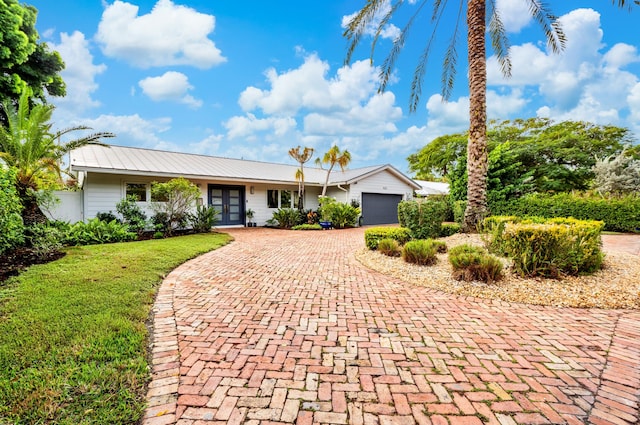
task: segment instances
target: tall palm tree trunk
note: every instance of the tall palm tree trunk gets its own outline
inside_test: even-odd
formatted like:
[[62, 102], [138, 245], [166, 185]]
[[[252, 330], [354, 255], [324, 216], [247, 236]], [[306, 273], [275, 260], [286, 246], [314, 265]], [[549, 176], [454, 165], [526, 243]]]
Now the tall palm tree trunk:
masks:
[[487, 170], [486, 111], [486, 14], [486, 0], [468, 0], [467, 18], [468, 30], [468, 50], [470, 105], [470, 122], [467, 152], [468, 192], [467, 197], [468, 201], [463, 226], [466, 231], [474, 231], [479, 223], [487, 214], [486, 184]]

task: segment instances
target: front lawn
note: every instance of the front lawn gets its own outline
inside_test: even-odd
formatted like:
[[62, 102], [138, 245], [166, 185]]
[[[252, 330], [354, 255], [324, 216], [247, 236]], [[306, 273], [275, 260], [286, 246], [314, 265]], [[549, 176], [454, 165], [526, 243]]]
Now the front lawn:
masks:
[[0, 405], [0, 423], [23, 424], [45, 423], [68, 424], [136, 424], [143, 415], [146, 385], [149, 375], [147, 357], [148, 332], [146, 324], [158, 285], [167, 273], [186, 260], [226, 244], [232, 239], [227, 234], [200, 234], [166, 239], [68, 248], [64, 258], [48, 264], [33, 266], [21, 275], [0, 283]]

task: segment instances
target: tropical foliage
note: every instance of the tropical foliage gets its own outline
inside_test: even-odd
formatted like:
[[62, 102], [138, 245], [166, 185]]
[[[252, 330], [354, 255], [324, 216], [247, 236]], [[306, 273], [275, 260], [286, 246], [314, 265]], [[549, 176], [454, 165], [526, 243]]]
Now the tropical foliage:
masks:
[[22, 206], [14, 185], [15, 173], [13, 170], [0, 167], [0, 204], [2, 207], [0, 209], [0, 254], [12, 249], [22, 243], [24, 239], [24, 226], [21, 214]]
[[312, 157], [314, 152], [314, 148], [307, 147], [301, 148], [301, 146], [297, 146], [297, 148], [291, 148], [288, 152], [289, 156], [296, 160], [300, 165], [300, 169], [297, 170], [295, 178], [298, 182], [298, 191], [299, 195], [297, 208], [301, 211], [304, 207], [304, 194], [305, 190], [304, 177], [304, 164], [309, 161]]
[[341, 151], [337, 145], [333, 145], [323, 156], [322, 158], [316, 158], [316, 165], [322, 167], [323, 164], [328, 164], [329, 168], [327, 169], [326, 178], [324, 183], [322, 192], [321, 196], [325, 197], [331, 173], [335, 166], [338, 165], [343, 171], [351, 161], [351, 155], [347, 150]]
[[0, 102], [7, 102], [16, 103], [28, 87], [35, 97], [45, 102], [45, 94], [49, 96], [62, 96], [66, 94], [65, 84], [59, 74], [64, 68], [64, 64], [58, 52], [50, 50], [46, 43], [39, 41], [39, 35], [35, 27], [37, 15], [37, 10], [32, 6], [22, 4], [17, 0], [0, 0]]
[[595, 175], [594, 183], [594, 187], [596, 191], [604, 195], [623, 196], [627, 194], [633, 194], [640, 195], [640, 160], [634, 159], [625, 151], [596, 161], [593, 171]]
[[161, 183], [156, 182], [152, 183], [151, 188], [152, 208], [156, 215], [164, 217], [166, 234], [170, 235], [177, 229], [185, 227], [189, 219], [189, 215], [196, 206], [196, 201], [201, 195], [200, 190], [196, 185], [184, 178], [180, 177]]
[[37, 221], [42, 221], [43, 216], [37, 205], [37, 201], [33, 192], [44, 189], [49, 189], [60, 184], [63, 171], [61, 167], [63, 157], [72, 150], [88, 144], [101, 144], [101, 138], [115, 137], [112, 133], [104, 132], [95, 133], [72, 140], [65, 141], [70, 133], [91, 129], [84, 126], [76, 126], [53, 132], [51, 118], [54, 109], [53, 105], [37, 104], [30, 108], [30, 95], [29, 90], [24, 90], [20, 98], [17, 106], [8, 100], [2, 103], [2, 111], [6, 120], [6, 126], [0, 126], [0, 160], [7, 166], [16, 169], [16, 189], [24, 205], [23, 217], [26, 223]]

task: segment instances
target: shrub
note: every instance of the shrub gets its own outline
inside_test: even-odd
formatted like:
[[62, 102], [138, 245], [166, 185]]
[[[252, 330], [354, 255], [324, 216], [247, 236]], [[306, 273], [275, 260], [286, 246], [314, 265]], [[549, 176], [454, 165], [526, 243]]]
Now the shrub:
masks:
[[46, 258], [49, 254], [60, 250], [63, 245], [64, 234], [62, 230], [64, 226], [51, 225], [47, 223], [34, 223], [25, 230], [25, 242], [33, 251], [38, 258]]
[[432, 240], [414, 240], [406, 243], [402, 249], [402, 258], [407, 262], [420, 265], [429, 265], [434, 264], [437, 260], [436, 254], [437, 252], [437, 247]]
[[161, 232], [163, 235], [168, 234], [168, 230], [170, 225], [167, 213], [161, 212], [156, 212], [151, 218], [151, 222], [153, 226], [154, 232]]
[[400, 227], [374, 227], [365, 230], [364, 236], [365, 238], [365, 243], [368, 249], [373, 250], [377, 249], [378, 244], [381, 239], [391, 238], [397, 241], [401, 246], [410, 240], [411, 240], [411, 232], [409, 229]]
[[524, 276], [540, 276], [556, 278], [563, 274], [575, 275], [591, 273], [601, 268], [604, 256], [601, 250], [601, 238], [600, 234], [603, 226], [603, 222], [568, 219], [553, 219], [544, 224], [534, 223], [507, 223], [502, 235], [506, 250], [513, 261], [514, 270]]
[[322, 227], [318, 224], [314, 224], [302, 223], [304, 224], [297, 225], [292, 227], [292, 230], [322, 230]]
[[129, 225], [118, 223], [117, 221], [105, 222], [95, 218], [85, 222], [78, 222], [70, 226], [63, 239], [64, 245], [75, 245], [73, 246], [96, 244], [130, 241], [136, 239], [136, 234], [129, 231]]
[[438, 253], [446, 253], [447, 251], [447, 246], [445, 242], [436, 240], [428, 239], [427, 241], [433, 245]]
[[137, 197], [134, 195], [130, 195], [117, 203], [116, 208], [117, 212], [122, 215], [124, 223], [128, 225], [130, 231], [140, 234], [145, 230], [147, 217], [140, 207], [137, 202]]
[[291, 208], [281, 208], [274, 212], [271, 220], [274, 220], [280, 228], [291, 228], [296, 225], [300, 223], [301, 219], [301, 215], [299, 210]]
[[111, 211], [107, 212], [98, 212], [95, 217], [96, 218], [101, 221], [109, 222], [115, 220], [120, 222], [120, 221], [116, 215]]
[[400, 246], [396, 240], [389, 238], [381, 239], [378, 243], [377, 250], [381, 253], [388, 256], [395, 257], [400, 256], [401, 252]]
[[361, 212], [360, 208], [353, 205], [339, 202], [332, 198], [328, 197], [321, 197], [320, 202], [321, 206], [319, 210], [323, 221], [328, 221], [332, 222], [334, 228], [354, 227]]
[[453, 277], [458, 280], [471, 281], [481, 281], [489, 283], [499, 280], [502, 276], [502, 263], [498, 258], [487, 253], [484, 249], [466, 244], [450, 248], [448, 258], [453, 268]]
[[13, 249], [20, 245], [24, 242], [24, 223], [21, 215], [22, 205], [15, 187], [15, 172], [0, 166], [0, 254]]
[[446, 217], [447, 203], [440, 199], [434, 200], [425, 199], [417, 201], [401, 201], [398, 205], [398, 212], [399, 224], [410, 229], [414, 239], [421, 239], [434, 238], [439, 236], [442, 223]]
[[217, 224], [218, 220], [217, 215], [218, 211], [214, 208], [210, 206], [199, 205], [196, 209], [195, 213], [189, 215], [189, 221], [191, 225], [194, 232], [199, 233], [209, 233], [213, 227]]
[[454, 202], [452, 206], [453, 214], [454, 221], [460, 225], [464, 222], [464, 215], [466, 208], [467, 202], [465, 201], [459, 200]]
[[153, 182], [151, 186], [151, 193], [152, 199], [159, 200], [151, 203], [152, 208], [155, 213], [162, 213], [166, 214], [168, 224], [166, 231], [170, 236], [175, 230], [186, 228], [190, 212], [194, 207], [198, 198], [200, 197], [200, 189], [194, 184], [184, 178], [180, 177], [168, 181], [163, 183]]
[[447, 237], [460, 232], [461, 228], [461, 225], [457, 223], [443, 223], [440, 230], [439, 237]]
[[564, 193], [553, 195], [528, 195], [510, 202], [491, 206], [492, 214], [499, 215], [538, 216], [547, 218], [560, 217], [573, 217], [583, 220], [595, 220], [605, 222], [604, 230], [624, 232], [640, 232], [640, 196], [631, 195], [618, 198], [605, 198], [598, 196], [592, 196]]

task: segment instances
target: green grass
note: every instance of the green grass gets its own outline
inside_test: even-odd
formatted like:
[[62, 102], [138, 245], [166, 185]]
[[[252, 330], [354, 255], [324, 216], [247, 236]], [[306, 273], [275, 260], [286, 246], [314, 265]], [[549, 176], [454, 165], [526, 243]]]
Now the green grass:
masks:
[[136, 424], [143, 415], [145, 401], [145, 386], [149, 378], [147, 355], [148, 333], [146, 324], [158, 285], [168, 272], [187, 260], [228, 243], [230, 236], [223, 234], [206, 234], [137, 242], [69, 248], [65, 257], [52, 263], [32, 267], [19, 276], [0, 284], [0, 424]]

